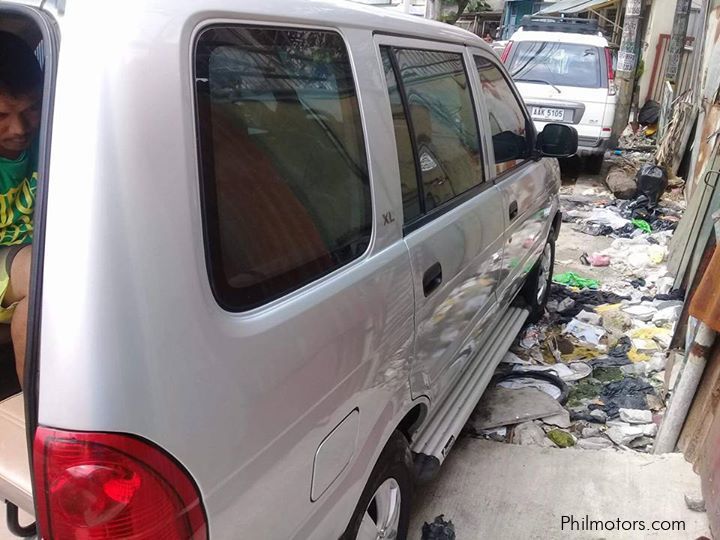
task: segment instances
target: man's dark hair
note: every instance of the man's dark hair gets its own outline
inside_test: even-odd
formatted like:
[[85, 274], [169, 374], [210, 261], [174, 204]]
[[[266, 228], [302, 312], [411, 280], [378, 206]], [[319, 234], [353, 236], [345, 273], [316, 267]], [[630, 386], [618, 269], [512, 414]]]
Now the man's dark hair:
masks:
[[0, 31], [0, 93], [8, 94], [14, 97], [24, 96], [41, 89], [43, 78], [42, 71], [34, 53], [25, 41], [11, 33]]

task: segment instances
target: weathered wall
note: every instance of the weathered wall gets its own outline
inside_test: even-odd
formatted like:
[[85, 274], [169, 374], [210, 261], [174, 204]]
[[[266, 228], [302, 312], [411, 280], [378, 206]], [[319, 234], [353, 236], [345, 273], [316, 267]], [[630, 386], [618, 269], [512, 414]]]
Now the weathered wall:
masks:
[[690, 181], [686, 190], [686, 195], [690, 196], [704, 176], [704, 171], [710, 159], [714, 156], [716, 147], [720, 142], [720, 138], [716, 134], [720, 128], [720, 63], [718, 59], [720, 52], [720, 0], [710, 0], [705, 42], [703, 49], [703, 56], [700, 71], [700, 78], [702, 90], [702, 98], [698, 120], [699, 129], [696, 135], [692, 161], [695, 165], [691, 170]]
[[669, 34], [672, 32], [673, 16], [675, 10], [676, 0], [653, 0], [650, 15], [643, 45], [644, 72], [639, 81], [639, 102], [641, 107], [644, 104], [651, 80], [653, 66], [656, 56], [656, 47], [659, 41], [660, 34]]

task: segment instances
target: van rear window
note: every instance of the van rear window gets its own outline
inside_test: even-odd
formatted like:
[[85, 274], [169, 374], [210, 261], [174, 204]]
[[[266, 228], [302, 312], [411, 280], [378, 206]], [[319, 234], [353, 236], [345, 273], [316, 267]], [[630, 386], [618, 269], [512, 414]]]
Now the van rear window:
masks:
[[214, 293], [225, 310], [242, 311], [267, 303], [343, 266], [364, 253], [369, 245], [372, 219], [368, 170], [357, 98], [349, 59], [343, 39], [334, 32], [233, 26], [211, 28], [202, 33], [196, 45], [195, 67], [201, 174], [208, 264]]
[[607, 83], [603, 84], [601, 77], [601, 50], [594, 46], [552, 42], [540, 42], [522, 41], [514, 44], [509, 68], [512, 78], [516, 81], [564, 86], [595, 88], [605, 87]]

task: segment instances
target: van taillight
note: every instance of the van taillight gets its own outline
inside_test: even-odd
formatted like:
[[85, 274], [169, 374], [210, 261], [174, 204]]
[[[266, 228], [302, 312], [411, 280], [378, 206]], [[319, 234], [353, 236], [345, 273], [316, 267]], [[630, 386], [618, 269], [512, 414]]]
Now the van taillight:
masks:
[[508, 58], [513, 45], [513, 41], [509, 41], [506, 45], [501, 55], [501, 63], [505, 63]]
[[607, 69], [608, 87], [608, 91], [609, 95], [616, 95], [617, 89], [615, 82], [615, 73], [613, 67], [613, 57], [612, 52], [610, 48], [605, 48], [606, 59]]
[[69, 432], [40, 426], [36, 431], [33, 448], [35, 493], [40, 533], [46, 539], [89, 540], [128, 538], [135, 540], [207, 539], [207, 524], [199, 493], [193, 482], [181, 467], [159, 449], [147, 442], [128, 435], [106, 433]]

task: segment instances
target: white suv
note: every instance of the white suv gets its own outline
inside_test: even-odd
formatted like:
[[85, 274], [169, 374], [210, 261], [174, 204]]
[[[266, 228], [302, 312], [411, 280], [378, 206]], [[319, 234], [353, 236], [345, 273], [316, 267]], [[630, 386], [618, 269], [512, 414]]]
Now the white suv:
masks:
[[613, 54], [606, 40], [598, 30], [596, 21], [581, 19], [564, 19], [534, 16], [524, 18], [520, 29], [513, 34], [501, 57], [513, 78], [530, 112], [537, 129], [541, 131], [547, 122], [560, 122], [573, 125], [578, 133], [578, 155], [587, 157], [587, 167], [595, 172], [599, 171], [611, 132], [617, 97], [614, 81]]

